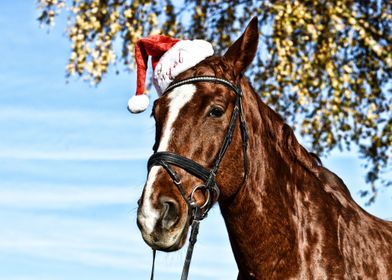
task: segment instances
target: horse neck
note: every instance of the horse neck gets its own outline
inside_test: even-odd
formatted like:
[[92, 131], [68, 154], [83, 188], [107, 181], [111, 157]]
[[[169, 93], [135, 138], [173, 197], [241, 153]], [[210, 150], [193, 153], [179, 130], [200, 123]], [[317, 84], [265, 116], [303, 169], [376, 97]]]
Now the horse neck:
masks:
[[[220, 203], [221, 210], [227, 227], [233, 251], [240, 271], [245, 279], [260, 279], [261, 270], [265, 273], [279, 269], [293, 269], [292, 273], [288, 271], [284, 272], [285, 276], [292, 274], [297, 266], [298, 254], [296, 238], [298, 227], [293, 211], [298, 211], [294, 197], [301, 197], [298, 193], [303, 185], [317, 184], [316, 179], [309, 170], [314, 162], [307, 153], [301, 146], [295, 147], [300, 157], [310, 157], [299, 164], [293, 164], [285, 149], [283, 141], [296, 141], [290, 128], [286, 126], [277, 114], [260, 101], [248, 84], [244, 82], [245, 93], [244, 108], [250, 137], [248, 155], [250, 159], [249, 166], [249, 175], [246, 183], [235, 196]], [[294, 137], [294, 139], [281, 139], [289, 137]], [[284, 133], [285, 129], [292, 133]]]
[[367, 275], [369, 279], [392, 279], [392, 223], [380, 220], [362, 210], [352, 199], [348, 190], [342, 181], [336, 175], [319, 165], [318, 161], [298, 143], [291, 128], [284, 124], [280, 117], [262, 102], [247, 82], [243, 80], [241, 85], [244, 91], [244, 110], [250, 137], [248, 153], [249, 163], [249, 175], [245, 184], [233, 195], [220, 202], [221, 211], [227, 227], [231, 244], [239, 269], [239, 279], [324, 279], [326, 275], [338, 279], [351, 279], [354, 274]]

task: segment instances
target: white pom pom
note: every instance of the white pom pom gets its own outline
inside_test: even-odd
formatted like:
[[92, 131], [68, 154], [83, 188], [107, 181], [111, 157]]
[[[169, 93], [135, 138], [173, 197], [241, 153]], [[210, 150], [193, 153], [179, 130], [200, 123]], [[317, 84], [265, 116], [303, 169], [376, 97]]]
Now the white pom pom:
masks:
[[139, 113], [145, 111], [149, 104], [149, 99], [147, 95], [145, 94], [141, 94], [143, 95], [136, 95], [131, 97], [128, 102], [128, 110], [133, 113]]

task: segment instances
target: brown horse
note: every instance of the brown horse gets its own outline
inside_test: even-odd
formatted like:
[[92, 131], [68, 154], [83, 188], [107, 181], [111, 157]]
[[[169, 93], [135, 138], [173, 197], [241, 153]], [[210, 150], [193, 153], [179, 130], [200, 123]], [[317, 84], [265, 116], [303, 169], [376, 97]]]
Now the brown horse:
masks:
[[[201, 188], [192, 193], [196, 186], [205, 183], [199, 177], [175, 165], [170, 168], [182, 182], [183, 193], [177, 188], [173, 178], [166, 168], [156, 165], [150, 167], [146, 184], [139, 204], [137, 221], [145, 242], [154, 249], [166, 251], [178, 250], [184, 245], [190, 224], [189, 205], [184, 197], [189, 197], [199, 205], [204, 205], [210, 193], [213, 202], [218, 202], [227, 228], [232, 248], [239, 270], [238, 279], [392, 279], [392, 223], [381, 220], [367, 213], [354, 202], [347, 188], [340, 178], [322, 166], [317, 158], [303, 148], [297, 141], [292, 130], [279, 115], [262, 102], [247, 80], [242, 74], [254, 58], [258, 42], [258, 28], [257, 19], [253, 19], [241, 37], [229, 48], [224, 56], [212, 56], [176, 77], [175, 82], [192, 77], [215, 76], [238, 86], [242, 91], [243, 115], [236, 119], [232, 140], [221, 160], [216, 176], [216, 183], [220, 190], [220, 195]], [[154, 147], [156, 153], [167, 151], [193, 160], [208, 170], [214, 166], [229, 127], [237, 96], [232, 87], [222, 83], [201, 81], [176, 86], [155, 102], [152, 113], [156, 123], [156, 141]], [[249, 135], [247, 150], [243, 146], [245, 141], [241, 124], [242, 117]]]

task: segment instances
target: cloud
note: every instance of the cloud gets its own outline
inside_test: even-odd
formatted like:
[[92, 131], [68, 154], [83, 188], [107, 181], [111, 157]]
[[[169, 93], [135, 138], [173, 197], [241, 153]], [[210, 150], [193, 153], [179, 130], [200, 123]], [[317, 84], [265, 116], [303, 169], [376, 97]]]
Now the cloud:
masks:
[[[50, 262], [72, 264], [92, 269], [96, 267], [102, 269], [122, 270], [124, 274], [129, 274], [131, 279], [140, 279], [148, 278], [152, 259], [151, 251], [142, 240], [139, 232], [134, 222], [134, 217], [126, 219], [115, 216], [108, 218], [98, 217], [94, 220], [80, 217], [65, 217], [61, 215], [44, 213], [36, 214], [25, 211], [20, 212], [8, 213], [1, 211], [2, 229], [0, 233], [0, 254], [6, 255], [8, 254], [19, 255], [23, 258], [50, 264]], [[195, 279], [236, 279], [236, 266], [233, 261], [224, 227], [221, 227], [223, 223], [217, 212], [211, 216], [205, 225], [204, 232], [196, 246], [191, 267], [191, 276]], [[168, 279], [179, 278], [185, 255], [185, 248], [179, 252], [167, 253], [157, 253], [156, 274], [160, 279]], [[218, 232], [221, 237], [220, 242], [212, 242], [207, 238], [212, 224], [216, 228], [213, 232]]]
[[152, 120], [148, 118], [127, 118], [121, 113], [75, 110], [54, 109], [42, 110], [26, 107], [14, 107], [0, 106], [0, 125], [7, 133], [3, 135], [0, 145], [0, 159], [37, 160], [129, 160], [147, 159], [151, 155], [154, 136], [154, 132]]
[[0, 148], [0, 159], [34, 160], [57, 160], [61, 161], [72, 160], [84, 161], [89, 160], [134, 160], [147, 159], [151, 154], [151, 148], [131, 149], [101, 149], [97, 148], [93, 149], [84, 148], [80, 148], [65, 150], [34, 150], [27, 147], [20, 148]]
[[0, 191], [0, 204], [2, 208], [6, 207], [16, 209], [59, 209], [63, 208], [67, 209], [80, 207], [103, 206], [108, 205], [131, 204], [131, 202], [136, 202], [140, 194], [135, 192], [135, 189], [140, 189], [133, 187], [120, 187], [116, 186], [98, 187], [80, 186], [82, 187], [68, 186], [28, 186], [15, 185], [14, 187], [9, 186], [9, 187], [2, 185]]
[[[27, 183], [15, 185], [2, 183], [0, 190], [0, 219], [2, 223], [2, 229], [0, 233], [0, 255], [10, 255], [19, 256], [18, 259], [39, 262], [73, 265], [89, 270], [106, 268], [115, 271], [121, 270], [130, 275], [130, 279], [148, 278], [151, 264], [151, 250], [143, 241], [135, 222], [136, 214], [136, 201], [141, 192], [135, 192], [135, 187], [111, 186], [104, 186], [38, 185], [31, 185]], [[236, 269], [228, 242], [222, 219], [218, 210], [214, 208], [208, 218], [202, 225], [199, 240], [196, 246], [191, 268], [192, 277], [198, 279], [235, 279]], [[178, 252], [158, 254], [156, 265], [156, 273], [160, 279], [169, 279], [178, 278], [181, 272], [185, 256], [186, 248]], [[31, 279], [20, 274], [6, 279]], [[94, 215], [85, 213], [91, 213], [93, 208]]]
[[132, 129], [137, 128], [144, 129], [148, 126], [153, 125], [153, 121], [149, 118], [137, 119], [128, 117], [127, 118], [123, 116], [129, 116], [129, 113], [124, 114], [125, 110], [111, 112], [107, 110], [105, 111], [95, 111], [82, 107], [80, 109], [48, 108], [43, 109], [41, 108], [33, 108], [25, 105], [14, 106], [0, 106], [0, 120], [2, 119], [8, 121], [18, 121], [23, 120], [30, 123], [33, 122], [41, 122], [57, 124], [65, 120], [77, 120], [77, 122], [73, 121], [71, 125], [85, 125], [96, 124], [102, 125], [125, 124], [123, 125], [132, 124]]

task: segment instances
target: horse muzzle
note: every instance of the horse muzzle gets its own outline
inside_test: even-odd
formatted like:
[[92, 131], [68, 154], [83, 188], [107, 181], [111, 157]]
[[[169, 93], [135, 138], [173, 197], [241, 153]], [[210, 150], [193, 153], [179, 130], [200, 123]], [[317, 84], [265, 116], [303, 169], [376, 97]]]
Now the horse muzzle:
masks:
[[137, 217], [137, 224], [142, 234], [143, 239], [152, 249], [169, 252], [181, 249], [185, 242], [187, 233], [189, 226], [189, 219], [187, 214], [181, 214], [179, 205], [175, 200], [163, 197], [159, 202], [159, 208], [155, 209], [149, 209], [149, 207], [139, 206]]

